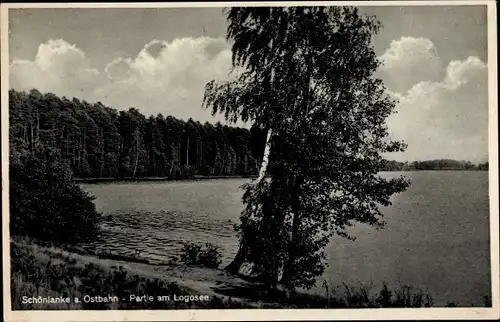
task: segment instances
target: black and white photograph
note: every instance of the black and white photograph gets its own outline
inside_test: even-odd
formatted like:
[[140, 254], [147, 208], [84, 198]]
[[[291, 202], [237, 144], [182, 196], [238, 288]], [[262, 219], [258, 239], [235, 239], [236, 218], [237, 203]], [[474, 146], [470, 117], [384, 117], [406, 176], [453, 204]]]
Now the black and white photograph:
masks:
[[2, 4], [2, 189], [4, 309], [6, 321], [229, 320], [330, 319], [499, 318], [497, 79], [496, 7], [494, 1], [423, 1], [403, 2], [346, 1], [342, 2], [154, 3]]

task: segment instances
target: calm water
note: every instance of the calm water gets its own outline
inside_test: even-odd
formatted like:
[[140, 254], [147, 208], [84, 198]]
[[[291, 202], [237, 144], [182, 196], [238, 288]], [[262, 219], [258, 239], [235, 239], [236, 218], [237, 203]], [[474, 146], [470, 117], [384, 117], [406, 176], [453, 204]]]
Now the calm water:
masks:
[[[382, 281], [386, 281], [391, 287], [402, 283], [417, 286], [433, 294], [436, 305], [444, 305], [448, 301], [456, 301], [461, 305], [483, 305], [483, 295], [490, 295], [490, 276], [488, 172], [435, 171], [429, 172], [404, 172], [412, 182], [411, 187], [403, 193], [393, 197], [393, 206], [383, 209], [386, 228], [378, 231], [368, 226], [359, 225], [350, 230], [357, 239], [353, 242], [335, 236], [326, 250], [329, 266], [318, 284], [325, 280], [334, 285], [363, 283], [367, 284], [374, 283], [375, 289], [379, 289]], [[229, 263], [236, 251], [238, 241], [233, 228], [243, 207], [241, 201], [242, 191], [238, 188], [246, 181], [239, 179], [186, 182], [148, 183], [86, 184], [81, 186], [96, 196], [95, 202], [99, 211], [109, 216], [104, 228], [103, 243], [98, 244], [101, 250], [127, 255], [135, 254], [152, 260], [165, 261], [178, 254], [183, 242], [210, 242], [219, 246], [224, 254], [223, 265]], [[383, 176], [394, 176], [400, 173], [387, 173]]]

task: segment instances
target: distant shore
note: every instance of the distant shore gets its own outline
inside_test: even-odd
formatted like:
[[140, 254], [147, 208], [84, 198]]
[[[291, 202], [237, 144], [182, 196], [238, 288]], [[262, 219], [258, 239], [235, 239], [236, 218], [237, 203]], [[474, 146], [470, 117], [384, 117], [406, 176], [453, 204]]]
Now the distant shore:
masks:
[[[207, 176], [197, 175], [195, 176], [175, 178], [177, 177], [124, 177], [80, 178], [74, 178], [73, 181], [77, 183], [100, 183], [123, 182], [153, 182], [176, 181], [188, 181], [205, 180], [228, 179], [254, 179], [258, 176], [254, 175], [234, 175], [212, 176]], [[452, 168], [448, 169], [425, 169], [389, 170], [385, 170], [382, 172], [403, 172], [426, 171], [489, 171], [486, 169], [455, 169]]]
[[227, 179], [253, 179], [257, 177], [253, 175], [237, 175], [215, 176], [196, 176], [176, 178], [174, 177], [115, 177], [91, 178], [74, 178], [73, 181], [77, 183], [97, 183], [120, 182], [152, 182], [175, 181], [189, 181], [204, 180]]

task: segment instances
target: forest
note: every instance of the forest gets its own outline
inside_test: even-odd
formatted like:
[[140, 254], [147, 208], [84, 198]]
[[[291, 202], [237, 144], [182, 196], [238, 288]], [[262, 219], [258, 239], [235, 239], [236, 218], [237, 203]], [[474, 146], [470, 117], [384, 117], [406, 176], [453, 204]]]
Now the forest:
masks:
[[32, 151], [38, 145], [58, 151], [62, 159], [67, 161], [76, 178], [129, 177], [158, 177], [181, 178], [195, 175], [210, 176], [252, 175], [257, 173], [257, 160], [265, 138], [257, 129], [247, 129], [207, 123], [202, 124], [191, 119], [184, 121], [171, 116], [159, 115], [146, 117], [135, 108], [131, 108], [127, 111], [120, 111], [106, 106], [99, 102], [91, 103], [75, 98], [70, 99], [50, 93], [43, 94], [34, 88], [29, 93], [13, 90], [9, 91], [10, 136], [11, 158]]
[[445, 159], [437, 159], [433, 160], [417, 161], [409, 162], [385, 161], [384, 167], [386, 171], [407, 171], [430, 170], [488, 170], [489, 166], [488, 162], [476, 164], [474, 164], [470, 161], [461, 160]]
[[[186, 121], [170, 116], [159, 115], [146, 117], [136, 108], [131, 108], [127, 111], [120, 111], [104, 105], [100, 102], [92, 103], [76, 98], [59, 97], [52, 93], [41, 93], [33, 88], [29, 93], [15, 90], [9, 90], [10, 143], [11, 157], [15, 158], [33, 150], [38, 145], [58, 151], [62, 159], [67, 161], [76, 178], [117, 178], [140, 177], [164, 177], [176, 179], [194, 176], [255, 176], [264, 152], [265, 132], [256, 127], [249, 129], [228, 126], [220, 124], [202, 123], [190, 119]], [[473, 165], [470, 161], [442, 160], [415, 161], [410, 163], [387, 160], [384, 165], [384, 171], [438, 170], [442, 169], [465, 170], [488, 170], [488, 163]]]

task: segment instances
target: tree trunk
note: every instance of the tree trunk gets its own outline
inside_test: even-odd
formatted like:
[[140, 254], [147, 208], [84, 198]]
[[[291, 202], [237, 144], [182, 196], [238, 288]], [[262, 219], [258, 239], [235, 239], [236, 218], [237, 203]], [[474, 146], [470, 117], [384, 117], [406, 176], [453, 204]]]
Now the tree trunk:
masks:
[[[240, 241], [240, 246], [238, 252], [233, 260], [225, 269], [234, 273], [238, 272], [241, 267], [244, 263], [247, 256], [248, 251], [249, 247], [248, 243], [245, 239], [244, 235]], [[264, 177], [267, 170], [268, 160], [269, 158], [271, 145], [272, 127], [269, 127], [266, 140], [264, 153], [259, 172], [259, 175], [255, 183], [256, 187]], [[271, 67], [269, 78], [269, 89], [273, 89], [272, 88], [274, 81], [274, 71]], [[271, 54], [273, 53], [273, 41], [271, 40], [270, 44], [268, 49]], [[269, 13], [272, 17], [272, 8], [269, 8], [270, 12]], [[266, 58], [266, 63], [269, 63], [269, 58]], [[271, 91], [269, 91], [268, 95], [271, 95]]]
[[150, 164], [152, 164], [153, 172], [152, 170], [153, 175], [159, 176], [158, 175], [158, 168], [156, 158], [156, 148], [154, 147], [153, 146], [151, 156], [151, 160]]
[[[106, 157], [105, 157], [107, 149], [107, 144], [105, 139], [104, 138], [104, 134], [102, 129], [99, 129], [98, 132], [99, 137], [100, 147], [102, 147], [102, 151], [100, 153], [101, 157], [100, 158], [101, 160], [99, 172], [99, 177], [103, 177], [104, 166], [105, 166], [106, 161]], [[109, 173], [107, 174], [110, 176], [111, 176]]]
[[139, 155], [139, 136], [138, 129], [136, 129], [136, 155], [134, 167], [132, 177], [135, 177], [136, 170], [137, 170]]
[[288, 257], [286, 262], [284, 266], [283, 274], [280, 283], [284, 285], [289, 289], [294, 288], [289, 284], [292, 280], [294, 273], [294, 265], [296, 254], [296, 248], [298, 237], [298, 232], [300, 224], [300, 191], [302, 183], [301, 178], [297, 178], [294, 186], [292, 198], [292, 216], [293, 214], [292, 222], [292, 230], [289, 247], [288, 248]]
[[31, 154], [33, 154], [34, 148], [34, 138], [33, 129], [33, 125], [30, 121], [30, 126], [29, 143], [29, 150]]
[[38, 109], [37, 110], [37, 124], [36, 137], [36, 141], [39, 142], [40, 138], [39, 140], [40, 124]]
[[26, 127], [24, 124], [22, 127], [22, 130], [23, 142], [27, 142], [28, 141], [28, 137]]
[[238, 273], [241, 267], [244, 263], [248, 252], [248, 245], [245, 239], [242, 239], [237, 253], [235, 257], [229, 265], [225, 267], [225, 270], [231, 273], [236, 274]]
[[80, 165], [81, 163], [80, 156], [81, 158], [81, 139], [79, 139], [78, 146], [74, 145], [73, 148], [73, 159], [76, 159], [75, 164], [76, 164], [75, 167], [78, 173], [79, 172], [81, 171]]
[[[248, 244], [244, 237], [240, 242], [240, 246], [236, 255], [232, 262], [224, 269], [232, 273], [238, 273], [238, 272], [245, 261], [248, 250]], [[266, 172], [270, 153], [272, 129], [269, 129], [267, 135], [264, 153], [263, 160], [262, 160], [258, 178], [257, 178], [255, 183], [257, 186], [264, 177]]]
[[263, 178], [264, 177], [267, 170], [267, 167], [269, 159], [271, 144], [272, 129], [269, 129], [267, 135], [265, 146], [264, 154], [259, 173], [256, 183], [259, 183]]
[[187, 140], [186, 155], [186, 166], [189, 166], [189, 136], [188, 134]]
[[180, 140], [181, 140], [179, 137], [179, 141], [177, 143], [177, 147], [176, 154], [177, 162], [176, 164], [180, 167], [182, 166], [181, 153], [182, 152], [181, 149], [181, 144]]

